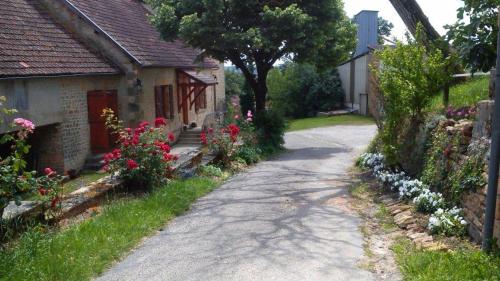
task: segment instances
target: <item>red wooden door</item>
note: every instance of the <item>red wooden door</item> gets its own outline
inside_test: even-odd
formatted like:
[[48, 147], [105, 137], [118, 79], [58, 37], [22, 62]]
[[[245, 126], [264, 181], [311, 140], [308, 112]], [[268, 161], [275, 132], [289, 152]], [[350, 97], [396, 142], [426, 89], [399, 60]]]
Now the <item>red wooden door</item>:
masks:
[[103, 110], [106, 108], [111, 108], [117, 116], [118, 112], [117, 90], [108, 90], [106, 91], [92, 91], [87, 93], [88, 113], [88, 117], [90, 126], [91, 150], [94, 153], [102, 153], [107, 152], [114, 147], [117, 139], [116, 136], [112, 135], [106, 128], [105, 121], [102, 117]]

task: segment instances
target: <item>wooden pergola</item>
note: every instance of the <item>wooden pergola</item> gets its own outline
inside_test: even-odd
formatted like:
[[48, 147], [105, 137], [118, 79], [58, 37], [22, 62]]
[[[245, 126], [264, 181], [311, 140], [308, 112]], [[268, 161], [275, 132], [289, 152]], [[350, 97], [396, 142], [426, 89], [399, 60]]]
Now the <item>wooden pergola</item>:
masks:
[[206, 89], [209, 86], [217, 84], [217, 82], [214, 77], [209, 76], [192, 70], [185, 70], [177, 69], [177, 82], [178, 108], [179, 112], [185, 107], [189, 104], [189, 110], [191, 110], [197, 99]]

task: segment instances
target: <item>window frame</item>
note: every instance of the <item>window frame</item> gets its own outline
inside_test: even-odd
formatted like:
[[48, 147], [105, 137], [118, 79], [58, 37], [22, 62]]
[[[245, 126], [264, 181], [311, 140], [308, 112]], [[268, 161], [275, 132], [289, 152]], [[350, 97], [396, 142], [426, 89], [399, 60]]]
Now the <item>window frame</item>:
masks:
[[206, 110], [207, 108], [207, 93], [206, 88], [196, 97], [195, 104], [195, 110], [197, 113], [200, 109], [202, 110]]
[[173, 85], [156, 85], [154, 88], [154, 98], [155, 114], [156, 118], [174, 119], [174, 106]]

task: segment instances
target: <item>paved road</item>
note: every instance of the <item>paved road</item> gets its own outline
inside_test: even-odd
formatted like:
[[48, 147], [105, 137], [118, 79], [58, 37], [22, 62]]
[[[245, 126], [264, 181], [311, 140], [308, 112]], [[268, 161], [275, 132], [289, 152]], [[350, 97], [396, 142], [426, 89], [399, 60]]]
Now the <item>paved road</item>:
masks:
[[104, 274], [99, 280], [242, 280], [373, 280], [372, 274], [359, 268], [357, 264], [363, 253], [362, 236], [359, 230], [360, 219], [345, 207], [346, 186], [349, 182], [346, 172], [356, 157], [369, 142], [375, 132], [375, 126], [339, 126], [290, 133], [286, 135], [286, 146], [289, 151], [274, 159], [259, 164], [246, 172], [236, 176], [209, 195], [199, 200], [187, 214], [177, 218], [162, 231], [147, 240], [127, 257]]

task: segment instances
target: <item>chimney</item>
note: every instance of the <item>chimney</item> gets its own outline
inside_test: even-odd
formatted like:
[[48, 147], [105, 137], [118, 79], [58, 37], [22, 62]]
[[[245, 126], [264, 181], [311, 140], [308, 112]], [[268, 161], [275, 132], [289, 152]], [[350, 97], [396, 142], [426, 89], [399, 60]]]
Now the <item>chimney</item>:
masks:
[[354, 18], [354, 20], [357, 25], [357, 45], [356, 49], [355, 56], [363, 54], [368, 52], [372, 48], [376, 48], [378, 45], [378, 11], [373, 11], [363, 10], [357, 14]]

